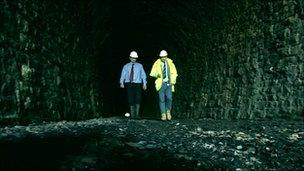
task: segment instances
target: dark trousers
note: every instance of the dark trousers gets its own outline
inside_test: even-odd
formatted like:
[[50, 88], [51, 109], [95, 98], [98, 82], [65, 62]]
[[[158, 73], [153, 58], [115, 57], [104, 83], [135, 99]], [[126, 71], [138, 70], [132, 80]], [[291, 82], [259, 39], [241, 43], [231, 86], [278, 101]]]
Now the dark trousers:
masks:
[[142, 83], [128, 83], [124, 84], [126, 85], [128, 101], [130, 106], [135, 106], [136, 104], [140, 104], [141, 100], [142, 87]]

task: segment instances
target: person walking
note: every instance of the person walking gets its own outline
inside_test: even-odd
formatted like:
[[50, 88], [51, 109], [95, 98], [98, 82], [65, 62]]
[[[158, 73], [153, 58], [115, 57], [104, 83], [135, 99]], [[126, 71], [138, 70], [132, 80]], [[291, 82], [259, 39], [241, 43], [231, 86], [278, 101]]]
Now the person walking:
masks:
[[168, 53], [164, 50], [162, 50], [159, 55], [160, 58], [155, 61], [152, 67], [150, 74], [152, 77], [156, 78], [155, 83], [155, 87], [158, 92], [159, 98], [159, 104], [161, 115], [161, 120], [165, 121], [166, 120], [171, 120], [172, 118], [171, 112], [172, 106], [172, 102], [173, 96], [172, 92], [174, 92], [174, 85], [176, 84], [176, 80], [177, 76], [178, 76], [177, 71], [172, 59], [168, 58]]
[[131, 118], [139, 118], [139, 114], [141, 98], [142, 90], [146, 90], [147, 88], [146, 74], [143, 67], [140, 63], [136, 62], [138, 58], [138, 55], [136, 51], [132, 51], [129, 56], [130, 62], [124, 65], [121, 73], [120, 82], [120, 87], [122, 88], [126, 88], [128, 101], [130, 108], [130, 112]]

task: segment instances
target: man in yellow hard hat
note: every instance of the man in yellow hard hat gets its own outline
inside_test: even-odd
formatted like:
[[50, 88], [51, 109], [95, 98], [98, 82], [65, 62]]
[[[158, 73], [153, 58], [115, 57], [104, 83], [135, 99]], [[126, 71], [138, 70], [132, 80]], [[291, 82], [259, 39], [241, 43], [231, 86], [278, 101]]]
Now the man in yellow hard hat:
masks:
[[155, 87], [158, 92], [159, 96], [159, 104], [161, 115], [161, 120], [165, 121], [166, 120], [171, 120], [172, 118], [171, 114], [172, 104], [172, 92], [174, 92], [174, 84], [175, 86], [177, 76], [178, 76], [176, 68], [173, 62], [174, 61], [169, 58], [168, 57], [168, 53], [164, 50], [162, 50], [159, 55], [160, 58], [155, 61], [152, 67], [150, 74], [152, 77], [156, 78], [155, 83]]
[[146, 84], [147, 84], [146, 78], [146, 74], [142, 65], [143, 64], [141, 64], [135, 61], [139, 58], [137, 52], [133, 51], [130, 54], [130, 58], [129, 56], [130, 62], [126, 64], [125, 64], [122, 70], [120, 80], [120, 85], [121, 89], [126, 87], [127, 91], [128, 102], [130, 107], [130, 113], [132, 118], [139, 118], [139, 113], [141, 98], [141, 89], [146, 90], [147, 88]]

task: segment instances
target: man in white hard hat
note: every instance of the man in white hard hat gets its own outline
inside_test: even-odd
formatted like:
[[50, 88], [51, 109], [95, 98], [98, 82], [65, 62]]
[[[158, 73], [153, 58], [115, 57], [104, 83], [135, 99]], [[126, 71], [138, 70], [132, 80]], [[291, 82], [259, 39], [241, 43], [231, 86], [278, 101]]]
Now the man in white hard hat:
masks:
[[172, 104], [172, 92], [174, 92], [174, 84], [175, 86], [177, 76], [178, 76], [176, 68], [173, 62], [174, 61], [167, 57], [169, 56], [165, 50], [162, 50], [159, 55], [160, 58], [155, 61], [153, 65], [151, 70], [150, 75], [151, 76], [156, 78], [155, 83], [155, 87], [158, 92], [159, 96], [159, 104], [161, 115], [161, 120], [165, 121], [166, 120], [171, 120], [172, 118], [171, 114]]
[[139, 113], [141, 98], [141, 89], [146, 90], [147, 88], [146, 84], [147, 84], [146, 78], [146, 74], [142, 65], [143, 64], [141, 64], [135, 61], [138, 59], [138, 55], [136, 51], [132, 51], [129, 56], [130, 62], [124, 65], [121, 74], [120, 81], [120, 85], [121, 89], [126, 87], [127, 91], [128, 102], [130, 107], [130, 110], [131, 118], [139, 118]]

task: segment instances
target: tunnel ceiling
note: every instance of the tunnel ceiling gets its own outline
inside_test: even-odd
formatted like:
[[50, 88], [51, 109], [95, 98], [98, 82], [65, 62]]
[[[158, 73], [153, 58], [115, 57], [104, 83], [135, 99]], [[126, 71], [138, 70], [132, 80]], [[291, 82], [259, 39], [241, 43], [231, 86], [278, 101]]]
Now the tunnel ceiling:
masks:
[[[183, 37], [182, 33], [201, 31], [199, 32], [208, 32], [207, 30], [221, 25], [223, 17], [219, 14], [224, 13], [224, 9], [229, 10], [225, 1], [212, 1], [208, 0], [202, 1], [192, 1], [188, 2], [180, 1], [141, 1], [127, 0], [125, 1], [114, 1], [107, 4], [109, 6], [107, 19], [108, 21], [106, 24], [110, 31], [109, 40], [116, 40], [124, 43], [123, 44], [127, 46], [134, 46], [128, 48], [133, 48], [137, 46], [141, 46], [145, 47], [152, 46], [158, 46], [159, 49], [162, 46], [167, 46], [170, 44], [180, 44], [180, 41]], [[100, 17], [100, 11], [104, 11], [104, 6], [101, 2], [92, 0], [92, 2], [95, 13], [93, 13], [93, 19]], [[104, 19], [99, 24], [104, 25]]]

